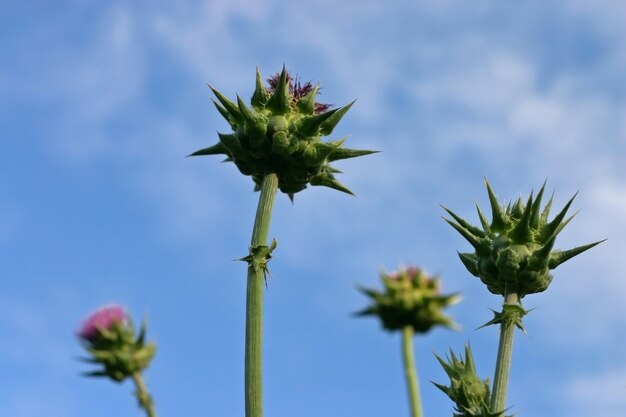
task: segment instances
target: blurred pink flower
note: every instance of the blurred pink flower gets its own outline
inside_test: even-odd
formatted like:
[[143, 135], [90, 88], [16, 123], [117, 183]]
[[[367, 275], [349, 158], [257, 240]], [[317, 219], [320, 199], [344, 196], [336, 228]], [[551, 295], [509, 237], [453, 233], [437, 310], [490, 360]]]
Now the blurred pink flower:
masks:
[[407, 275], [412, 278], [420, 274], [421, 273], [421, 269], [417, 267], [413, 266], [411, 266], [406, 269], [406, 271]]
[[78, 337], [89, 342], [97, 336], [101, 329], [109, 329], [115, 324], [123, 324], [126, 320], [126, 313], [123, 307], [116, 304], [112, 304], [101, 307], [90, 315], [83, 323], [77, 333]]

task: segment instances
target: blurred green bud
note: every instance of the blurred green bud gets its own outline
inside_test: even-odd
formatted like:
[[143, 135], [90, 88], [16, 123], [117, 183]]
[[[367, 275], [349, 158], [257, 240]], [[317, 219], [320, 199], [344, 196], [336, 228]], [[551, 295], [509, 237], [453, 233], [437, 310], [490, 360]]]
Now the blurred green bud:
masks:
[[416, 333], [425, 333], [435, 326], [442, 326], [454, 329], [458, 328], [451, 318], [443, 313], [443, 309], [458, 302], [460, 298], [458, 294], [440, 295], [440, 280], [429, 276], [420, 269], [415, 267], [412, 267], [388, 274], [384, 273], [380, 274], [384, 289], [382, 292], [365, 288], [359, 289], [372, 300], [374, 304], [355, 314], [359, 316], [375, 315], [379, 317], [385, 329], [391, 331], [401, 330], [410, 325]]

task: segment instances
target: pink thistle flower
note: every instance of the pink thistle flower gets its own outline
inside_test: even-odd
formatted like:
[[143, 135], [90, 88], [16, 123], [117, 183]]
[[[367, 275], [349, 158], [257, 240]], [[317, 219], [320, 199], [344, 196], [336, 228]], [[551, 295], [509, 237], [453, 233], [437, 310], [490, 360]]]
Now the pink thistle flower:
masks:
[[123, 324], [126, 322], [127, 316], [124, 308], [116, 304], [110, 304], [102, 307], [95, 311], [85, 320], [80, 328], [77, 332], [78, 337], [86, 341], [91, 341], [104, 329], [110, 329], [116, 324]]

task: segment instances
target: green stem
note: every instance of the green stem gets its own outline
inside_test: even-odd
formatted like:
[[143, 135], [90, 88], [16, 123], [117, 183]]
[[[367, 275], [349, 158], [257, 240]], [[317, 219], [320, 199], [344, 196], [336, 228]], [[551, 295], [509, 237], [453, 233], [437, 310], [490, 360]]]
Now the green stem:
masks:
[[136, 387], [135, 396], [138, 398], [139, 406], [145, 410], [148, 417], [155, 417], [157, 416], [152, 398], [148, 390], [141, 374], [138, 370], [131, 375]]
[[414, 330], [411, 325], [404, 327], [402, 338], [402, 347], [404, 363], [404, 369], [407, 381], [408, 392], [410, 400], [411, 412], [412, 417], [422, 417], [422, 411], [419, 390], [419, 386], [416, 369], [414, 358], [413, 344]]
[[[491, 398], [491, 412], [501, 412], [505, 410], [506, 404], [506, 398], [509, 379], [512, 354], [513, 342], [515, 327], [515, 317], [508, 317], [504, 316], [501, 324], [499, 344], [493, 388], [493, 392]], [[519, 297], [515, 292], [505, 294], [504, 304], [515, 305], [519, 305]]]
[[[245, 358], [245, 417], [262, 417], [263, 412], [262, 401], [262, 332], [263, 296], [265, 276], [265, 270], [250, 262], [248, 269], [247, 288], [246, 315]], [[271, 172], [264, 177], [258, 204], [251, 242], [252, 248], [262, 245], [267, 245], [271, 214], [278, 185], [278, 176]]]

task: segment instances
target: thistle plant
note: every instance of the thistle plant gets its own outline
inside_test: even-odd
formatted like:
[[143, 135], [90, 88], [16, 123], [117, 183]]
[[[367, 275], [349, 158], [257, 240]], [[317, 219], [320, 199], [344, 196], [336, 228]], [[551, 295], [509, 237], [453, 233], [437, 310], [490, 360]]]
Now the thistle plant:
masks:
[[486, 324], [500, 324], [500, 338], [490, 410], [497, 413], [505, 409], [506, 395], [509, 377], [514, 331], [515, 327], [523, 329], [522, 318], [528, 312], [521, 306], [521, 299], [527, 295], [545, 291], [553, 280], [550, 271], [568, 260], [600, 243], [600, 241], [566, 250], [553, 249], [558, 235], [574, 216], [565, 217], [575, 197], [571, 198], [564, 207], [552, 220], [548, 222], [553, 196], [542, 210], [541, 205], [545, 187], [545, 182], [536, 197], [531, 193], [525, 204], [521, 198], [504, 206], [500, 205], [489, 183], [485, 180], [491, 207], [492, 219], [490, 223], [477, 205], [477, 210], [481, 228], [472, 225], [448, 209], [443, 207], [453, 220], [444, 219], [474, 247], [474, 253], [459, 253], [460, 259], [469, 272], [480, 279], [487, 287], [490, 292], [504, 296], [503, 312], [496, 312], [495, 317]]
[[402, 331], [402, 352], [409, 396], [412, 416], [419, 417], [423, 415], [422, 411], [417, 374], [413, 353], [413, 338], [416, 333], [426, 333], [436, 326], [441, 326], [453, 329], [459, 328], [451, 318], [443, 313], [443, 309], [458, 302], [461, 298], [456, 294], [440, 295], [440, 280], [435, 277], [431, 277], [421, 270], [415, 267], [410, 267], [390, 274], [382, 273], [381, 278], [384, 288], [383, 292], [361, 287], [360, 290], [372, 300], [374, 304], [355, 314], [359, 316], [378, 316], [384, 329], [388, 331]]
[[450, 354], [445, 360], [436, 355], [436, 357], [444, 369], [450, 380], [450, 386], [435, 383], [436, 386], [449, 396], [449, 397], [455, 404], [455, 413], [452, 417], [503, 417], [504, 412], [498, 412], [492, 413], [490, 410], [490, 383], [488, 379], [483, 380], [478, 377], [470, 347], [466, 344], [465, 353], [465, 359], [457, 357], [451, 349]]
[[145, 321], [141, 326], [136, 338], [132, 320], [125, 310], [119, 305], [109, 305], [98, 309], [87, 318], [77, 333], [77, 336], [90, 357], [82, 360], [100, 366], [102, 368], [83, 374], [90, 377], [106, 377], [118, 383], [128, 378], [132, 379], [136, 387], [135, 395], [138, 401], [140, 408], [144, 409], [148, 417], [157, 417], [152, 398], [143, 379], [142, 373], [149, 365], [155, 353], [156, 347], [154, 342], [145, 343], [146, 327]]
[[211, 86], [217, 100], [213, 103], [232, 128], [232, 134], [218, 133], [219, 140], [215, 145], [195, 151], [191, 156], [212, 155], [225, 155], [228, 162], [233, 162], [242, 174], [252, 177], [255, 184], [255, 191], [260, 191], [267, 174], [275, 174], [278, 179], [278, 188], [292, 199], [295, 193], [302, 191], [309, 185], [327, 186], [352, 195], [350, 190], [338, 181], [333, 174], [340, 173], [329, 164], [335, 161], [370, 154], [374, 151], [343, 148], [344, 139], [322, 142], [321, 137], [330, 135], [354, 102], [342, 107], [329, 110], [330, 105], [315, 102], [320, 87], [294, 80], [283, 67], [282, 72], [268, 80], [269, 86], [265, 86], [258, 68], [256, 75], [256, 87], [250, 102], [250, 107], [238, 96], [235, 104]]
[[326, 186], [346, 193], [353, 194], [334, 177], [339, 171], [329, 164], [335, 161], [366, 155], [374, 151], [343, 148], [344, 139], [323, 142], [321, 137], [330, 135], [353, 103], [334, 109], [315, 100], [320, 88], [309, 83], [303, 84], [290, 76], [283, 66], [281, 73], [267, 80], [269, 85], [265, 85], [258, 68], [256, 74], [256, 85], [249, 106], [238, 96], [235, 104], [214, 88], [210, 87], [216, 98], [215, 106], [231, 127], [232, 133], [218, 133], [219, 142], [211, 146], [194, 152], [190, 156], [213, 155], [225, 155], [225, 161], [234, 163], [241, 173], [251, 177], [260, 196], [248, 255], [240, 259], [248, 263], [245, 353], [245, 410], [247, 417], [262, 417], [262, 322], [263, 288], [268, 262], [276, 245], [274, 240], [271, 245], [267, 244], [271, 216], [275, 195], [278, 189], [288, 195], [293, 202], [294, 195], [311, 185]]

